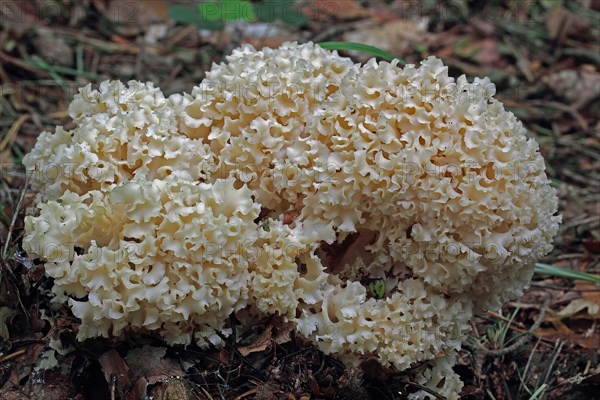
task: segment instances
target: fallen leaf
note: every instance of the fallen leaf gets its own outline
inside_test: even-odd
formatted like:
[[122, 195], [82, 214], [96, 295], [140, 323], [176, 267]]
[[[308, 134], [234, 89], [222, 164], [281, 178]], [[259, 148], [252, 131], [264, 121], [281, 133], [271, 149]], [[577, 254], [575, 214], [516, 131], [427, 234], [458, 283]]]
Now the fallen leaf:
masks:
[[561, 42], [565, 37], [576, 33], [581, 30], [589, 29], [590, 25], [585, 19], [565, 8], [561, 6], [557, 6], [547, 11], [544, 17], [546, 28], [551, 38], [552, 38]]
[[184, 379], [173, 378], [161, 382], [152, 388], [150, 392], [150, 397], [155, 400], [190, 400], [197, 399], [190, 386]]
[[12, 155], [12, 150], [9, 148], [7, 148], [1, 151], [0, 152], [0, 168], [2, 168], [1, 172], [3, 177], [7, 173], [11, 171], [14, 167], [14, 159]]
[[356, 30], [346, 33], [342, 36], [345, 41], [361, 43], [378, 47], [400, 57], [404, 54], [412, 50], [416, 45], [421, 44], [427, 41], [428, 35], [426, 31], [426, 24], [420, 22], [409, 20], [397, 20], [381, 24], [373, 24], [370, 22], [358, 26]]
[[535, 332], [535, 336], [539, 338], [555, 341], [558, 339], [566, 341], [570, 343], [578, 345], [586, 349], [597, 349], [600, 345], [600, 334], [595, 330], [589, 337], [584, 334], [576, 333], [561, 321], [553, 321], [553, 327], [547, 328], [540, 328]]
[[308, 373], [308, 377], [311, 390], [313, 395], [317, 396], [318, 398], [321, 394], [321, 392], [320, 387], [316, 379], [310, 370]]
[[119, 397], [122, 397], [124, 390], [129, 384], [129, 375], [128, 377], [129, 368], [123, 359], [115, 349], [111, 349], [100, 356], [98, 360], [104, 373], [105, 379], [111, 389], [115, 386]]
[[585, 248], [590, 252], [596, 254], [600, 254], [600, 240], [593, 238], [589, 239], [584, 239], [582, 242]]
[[251, 344], [238, 348], [238, 350], [244, 357], [252, 353], [263, 351], [271, 347], [273, 343], [279, 344], [288, 343], [291, 339], [291, 331], [294, 329], [293, 324], [287, 321], [281, 316], [274, 316], [269, 322], [269, 323], [261, 333], [254, 340]]
[[29, 396], [19, 390], [14, 388], [7, 384], [8, 385], [6, 385], [0, 389], [0, 397], [4, 400], [31, 400]]
[[293, 41], [298, 35], [288, 26], [262, 22], [249, 22], [241, 20], [226, 24], [224, 31], [218, 33], [217, 36], [222, 35], [222, 41], [229, 40], [228, 45], [232, 42], [231, 39], [235, 37], [237, 29], [243, 43], [248, 43], [258, 48], [267, 47], [277, 48], [286, 41]]
[[127, 36], [133, 36], [146, 31], [146, 27], [154, 23], [158, 23], [168, 21], [169, 4], [163, 0], [154, 0], [150, 1], [142, 0], [136, 0], [120, 1], [110, 1], [108, 6], [103, 10], [106, 18], [115, 23], [116, 33]]
[[4, 306], [0, 308], [0, 336], [4, 342], [9, 339], [9, 333], [7, 325], [7, 321], [17, 313], [12, 309], [8, 307]]
[[370, 16], [370, 12], [361, 5], [358, 1], [352, 0], [314, 0], [311, 5], [310, 5], [304, 9], [305, 14], [315, 21], [351, 21], [368, 17]]
[[555, 318], [561, 320], [565, 318], [569, 318], [573, 317], [577, 314], [587, 309], [587, 316], [595, 318], [600, 318], [600, 314], [598, 312], [600, 308], [599, 304], [595, 302], [592, 302], [583, 298], [579, 298], [572, 301], [565, 307], [559, 311], [551, 314], [551, 316], [547, 319], [552, 320]]
[[272, 343], [272, 325], [268, 325], [262, 333], [258, 336], [256, 338], [250, 345], [241, 347], [237, 350], [245, 357], [252, 353], [259, 352], [266, 350]]
[[272, 322], [274, 331], [273, 339], [277, 344], [281, 344], [288, 343], [291, 339], [291, 332], [294, 331], [294, 326], [291, 322], [287, 321], [281, 316], [275, 316]]
[[130, 379], [135, 382], [141, 377], [145, 377], [149, 384], [154, 384], [160, 381], [176, 376], [182, 376], [184, 373], [178, 365], [172, 360], [165, 357], [167, 348], [161, 347], [146, 346], [132, 350], [126, 355], [125, 359], [130, 369]]
[[258, 399], [270, 399], [277, 398], [276, 393], [276, 389], [272, 387], [268, 384], [259, 384], [256, 388], [255, 398]]
[[485, 39], [478, 41], [474, 42], [461, 49], [461, 56], [472, 58], [481, 64], [493, 65], [494, 64], [501, 60], [502, 56], [499, 51], [497, 45], [497, 41], [492, 39]]
[[3, 400], [29, 400], [33, 399], [46, 400], [84, 400], [84, 396], [77, 391], [68, 375], [58, 371], [46, 371], [45, 373], [41, 373], [33, 379], [29, 380], [25, 387], [14, 386], [8, 381], [0, 390], [0, 398]]
[[553, 341], [559, 339], [575, 344], [587, 349], [592, 349], [600, 347], [600, 332], [594, 327], [600, 317], [600, 306], [597, 297], [592, 300], [581, 297], [570, 301], [565, 307], [558, 311], [548, 310], [545, 320], [553, 326], [538, 329], [535, 333], [537, 337], [548, 339]]
[[581, 297], [593, 303], [600, 304], [600, 291], [598, 291], [598, 286], [594, 285], [594, 284], [581, 281], [577, 281], [574, 288], [581, 291]]
[[49, 29], [39, 28], [37, 31], [38, 36], [34, 37], [32, 41], [37, 53], [42, 59], [50, 64], [56, 64], [69, 67], [72, 66], [74, 58], [73, 53], [73, 46], [69, 45], [64, 38], [56, 35]]
[[20, 388], [25, 379], [31, 375], [33, 366], [46, 347], [46, 343], [41, 342], [39, 343], [33, 343], [25, 347], [26, 352], [17, 359], [15, 359], [13, 368], [12, 368], [10, 376], [8, 380], [14, 387]]
[[580, 106], [586, 104], [600, 96], [600, 73], [594, 71], [565, 69], [561, 71], [548, 75], [542, 78], [542, 82], [546, 85], [557, 95], [568, 102]]
[[136, 400], [143, 399], [147, 398], [147, 392], [148, 382], [144, 377], [140, 377], [124, 398], [126, 400]]

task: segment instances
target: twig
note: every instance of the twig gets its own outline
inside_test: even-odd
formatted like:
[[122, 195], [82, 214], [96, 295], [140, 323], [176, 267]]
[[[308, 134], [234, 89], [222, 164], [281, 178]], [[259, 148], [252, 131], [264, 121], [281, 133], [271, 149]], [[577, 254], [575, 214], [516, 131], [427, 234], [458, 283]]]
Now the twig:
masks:
[[[230, 348], [233, 352], [232, 356], [237, 355], [241, 360], [241, 361], [252, 369], [254, 373], [256, 373], [260, 379], [265, 380], [267, 379], [262, 372], [256, 369], [248, 359], [243, 355], [241, 353], [236, 347], [233, 343], [220, 332], [216, 331], [217, 335], [226, 343], [226, 346]], [[233, 363], [233, 358], [230, 362]]]
[[[25, 178], [25, 183], [20, 194], [17, 204], [14, 210], [12, 219], [6, 237], [6, 241], [4, 245], [0, 259], [0, 284], [2, 281], [2, 270], [5, 265], [10, 274], [14, 276], [11, 269], [8, 267], [7, 258], [8, 249], [16, 222], [18, 218], [18, 215], [24, 199], [26, 192], [27, 192], [28, 182], [27, 178]], [[15, 287], [19, 304], [24, 313], [27, 318], [29, 324], [29, 314], [22, 301], [18, 287]]]
[[523, 346], [528, 339], [532, 336], [539, 327], [544, 320], [546, 312], [550, 302], [547, 298], [540, 309], [540, 312], [531, 328], [527, 331], [517, 340], [512, 345], [500, 349], [490, 350], [485, 349], [486, 356], [497, 357], [503, 356], [512, 352], [518, 349]]
[[[526, 375], [525, 374], [521, 375], [516, 364], [517, 363], [513, 361], [511, 364], [512, 367], [515, 368], [516, 373], [519, 380], [518, 395], [522, 394], [520, 393], [523, 387], [530, 397], [532, 393], [531, 391], [528, 387], [525, 381], [526, 377]], [[530, 355], [530, 357], [533, 353], [533, 351]]]
[[32, 66], [21, 60], [17, 58], [11, 56], [0, 51], [0, 60], [1, 60], [14, 65], [22, 69], [26, 70], [35, 74], [40, 74], [50, 79], [50, 74], [46, 71], [36, 66]]
[[213, 398], [207, 390], [201, 386], [199, 386], [199, 388], [202, 392], [204, 396], [205, 395], [207, 399], [212, 400], [213, 400]]
[[558, 338], [557, 343], [558, 347], [552, 358], [551, 362], [548, 366], [542, 382], [542, 386], [546, 384], [549, 378], [552, 371], [552, 369], [561, 351], [564, 344], [564, 342], [559, 339]]
[[[318, 43], [319, 42], [328, 40], [338, 36], [348, 30], [355, 29], [357, 28], [357, 22], [353, 20], [353, 22], [337, 24], [334, 25], [320, 33], [317, 34], [311, 38], [311, 41]], [[372, 22], [370, 23], [360, 25], [366, 28], [372, 26], [376, 26]]]
[[541, 307], [538, 315], [530, 329], [525, 332], [511, 345], [503, 348], [491, 350], [481, 347], [476, 347], [465, 343], [465, 348], [469, 349], [472, 352], [475, 359], [475, 370], [478, 376], [482, 376], [481, 372], [485, 361], [488, 357], [501, 357], [517, 350], [524, 345], [540, 326], [544, 320], [547, 309], [550, 303], [550, 299], [548, 297]]
[[553, 390], [566, 386], [570, 386], [579, 385], [583, 384], [586, 379], [589, 378], [588, 374], [584, 372], [583, 374], [578, 373], [576, 375], [566, 379], [555, 386], [554, 385]]
[[548, 107], [556, 109], [570, 114], [582, 129], [584, 131], [586, 131], [590, 128], [587, 122], [575, 107], [554, 101], [538, 100], [531, 100], [530, 104]]
[[251, 389], [250, 389], [247, 391], [236, 397], [235, 400], [241, 400], [246, 397], [255, 394], [258, 390], [259, 389], [255, 387]]
[[532, 394], [525, 381], [527, 377], [533, 356], [541, 340], [539, 338], [538, 340], [531, 351], [523, 373], [523, 378], [522, 382], [521, 382], [524, 388], [528, 393], [530, 395]]
[[534, 282], [530, 282], [530, 286], [544, 288], [544, 289], [559, 290], [563, 291], [584, 292], [600, 292], [600, 289], [584, 288], [583, 289], [572, 287], [561, 286], [548, 284], [542, 284]]
[[175, 45], [180, 41], [190, 34], [195, 32], [198, 28], [194, 25], [189, 25], [175, 34], [165, 42], [165, 48], [170, 48]]
[[505, 322], [511, 322], [509, 319], [495, 312], [488, 310], [486, 310], [485, 313], [493, 317], [501, 320]]
[[5, 356], [0, 359], [0, 364], [15, 358], [20, 356], [26, 353], [26, 351], [27, 350], [23, 349], [10, 354]]
[[4, 151], [6, 148], [10, 147], [16, 138], [17, 134], [21, 127], [26, 121], [30, 116], [29, 114], [24, 114], [19, 117], [14, 123], [6, 135], [0, 143], [0, 152]]
[[118, 376], [117, 374], [111, 374], [110, 379], [110, 392], [111, 400], [116, 400], [116, 392]]
[[[9, 227], [4, 246], [2, 253], [2, 261], [7, 259], [8, 248], [10, 244], [10, 240], [17, 220], [19, 212], [23, 202], [25, 195], [27, 191], [28, 181], [25, 177], [25, 183], [21, 191], [18, 201], [14, 210], [10, 226]], [[0, 276], [0, 282], [1, 280], [1, 274]]]

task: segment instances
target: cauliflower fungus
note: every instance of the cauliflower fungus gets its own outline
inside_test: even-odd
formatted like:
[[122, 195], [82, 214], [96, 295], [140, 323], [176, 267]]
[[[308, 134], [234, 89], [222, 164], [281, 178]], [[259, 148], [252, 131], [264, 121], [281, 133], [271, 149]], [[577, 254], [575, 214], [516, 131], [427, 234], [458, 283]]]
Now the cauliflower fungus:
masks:
[[[420, 361], [435, 360], [417, 381], [455, 399], [463, 385], [451, 369], [474, 310], [498, 307], [508, 299], [518, 296], [531, 278], [535, 261], [549, 252], [560, 221], [555, 191], [550, 187], [536, 141], [527, 138], [524, 126], [493, 97], [495, 88], [488, 79], [451, 78], [441, 60], [430, 56], [418, 66], [371, 61], [362, 66], [314, 44], [288, 43], [277, 49], [242, 47], [210, 70], [190, 94], [166, 96], [150, 83], [104, 81], [93, 91], [89, 84], [76, 95], [68, 111], [77, 126], [71, 131], [43, 132], [24, 161], [38, 196], [35, 213], [27, 217], [23, 246], [31, 257], [42, 259], [57, 302], [67, 302], [81, 322], [78, 338], [117, 335], [125, 331], [155, 331], [171, 343], [221, 344], [218, 332], [230, 333], [228, 316], [233, 313], [246, 325], [277, 312], [296, 324], [297, 331], [324, 351], [354, 365], [371, 356], [383, 365], [405, 370]], [[374, 280], [381, 286], [377, 296], [367, 289]]]

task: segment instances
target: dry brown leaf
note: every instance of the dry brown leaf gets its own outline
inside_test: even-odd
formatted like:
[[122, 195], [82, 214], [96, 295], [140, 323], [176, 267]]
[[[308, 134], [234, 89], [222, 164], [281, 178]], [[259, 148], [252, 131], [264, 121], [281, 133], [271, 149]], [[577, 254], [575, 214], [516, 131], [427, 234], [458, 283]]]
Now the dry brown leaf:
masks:
[[[270, 399], [277, 398], [276, 393], [280, 393], [278, 390], [272, 387], [268, 384], [260, 384], [255, 388], [245, 393], [251, 394], [251, 391], [255, 391], [255, 399]], [[236, 400], [241, 399], [246, 397], [239, 396]]]
[[8, 385], [6, 385], [0, 389], [0, 398], [1, 398], [5, 400], [31, 400], [29, 396], [19, 390], [14, 389], [7, 384]]
[[271, 347], [273, 343], [279, 344], [288, 343], [291, 339], [291, 332], [293, 329], [293, 325], [280, 316], [274, 316], [261, 334], [257, 336], [251, 344], [239, 348], [238, 350], [244, 357], [252, 353], [263, 351]]
[[600, 304], [600, 292], [597, 286], [591, 283], [583, 282], [578, 280], [575, 284], [575, 289], [581, 290], [581, 297], [591, 302], [598, 304]]
[[273, 335], [273, 339], [277, 344], [281, 344], [288, 343], [291, 339], [291, 332], [294, 331], [294, 327], [292, 323], [288, 321], [285, 321], [283, 317], [279, 316], [272, 322], [274, 328], [275, 334]]
[[292, 30], [293, 29], [282, 24], [281, 26], [270, 23], [256, 22], [237, 21], [226, 24], [224, 31], [218, 32], [211, 33], [215, 35], [215, 39], [220, 40], [220, 44], [225, 48], [231, 47], [232, 41], [239, 34], [242, 42], [251, 44], [257, 48], [268, 47], [275, 48], [281, 46], [284, 42], [297, 40], [297, 33]]
[[492, 65], [500, 61], [502, 57], [498, 49], [497, 41], [493, 39], [482, 39], [484, 40], [477, 41], [470, 44], [460, 51], [461, 55], [468, 56], [472, 54], [474, 59], [481, 64], [485, 64]]
[[597, 302], [593, 302], [583, 298], [572, 300], [569, 304], [559, 311], [555, 313], [551, 313], [551, 316], [548, 318], [556, 318], [560, 320], [567, 318], [573, 318], [579, 313], [587, 309], [587, 313], [583, 313], [583, 318], [600, 318], [600, 306]]
[[148, 382], [144, 377], [140, 377], [124, 398], [124, 400], [137, 400], [147, 398], [147, 392]]
[[386, 23], [373, 25], [372, 23], [361, 25], [354, 31], [345, 33], [343, 37], [344, 41], [357, 42], [378, 47], [396, 55], [400, 56], [412, 50], [415, 45], [425, 43], [428, 39], [428, 35], [425, 24], [416, 21], [408, 20], [397, 20]]
[[535, 332], [535, 336], [544, 339], [555, 341], [558, 339], [566, 341], [580, 346], [586, 349], [596, 349], [600, 347], [600, 335], [597, 331], [593, 331], [591, 335], [587, 336], [584, 334], [579, 334], [570, 329], [569, 327], [560, 321], [553, 321], [553, 327], [549, 328], [540, 328]]
[[589, 239], [584, 239], [582, 242], [585, 248], [590, 252], [596, 254], [600, 254], [600, 240], [593, 238]]
[[35, 380], [28, 382], [24, 387], [18, 386], [14, 386], [8, 381], [0, 390], [0, 399], [5, 400], [29, 400], [33, 399], [46, 400], [84, 400], [84, 396], [77, 392], [69, 376], [57, 370], [46, 371], [38, 376]]
[[316, 379], [312, 373], [313, 372], [309, 372], [308, 375], [310, 387], [313, 394], [313, 395], [318, 396], [322, 395], [321, 394], [320, 386], [319, 385]]
[[48, 63], [51, 64], [56, 64], [69, 67], [72, 66], [74, 58], [73, 55], [73, 47], [63, 38], [54, 34], [50, 29], [40, 28], [37, 31], [38, 36], [34, 37], [32, 41], [38, 55]]
[[579, 106], [588, 103], [596, 98], [600, 97], [600, 73], [594, 71], [566, 69], [543, 77], [542, 82], [548, 86], [555, 94], [568, 102]]
[[110, 1], [109, 5], [104, 11], [105, 16], [110, 20], [116, 24], [116, 29], [119, 34], [128, 36], [138, 34], [145, 31], [148, 26], [154, 23], [168, 21], [169, 4], [163, 0], [154, 0], [150, 1], [144, 0], [136, 0], [120, 1], [116, 1]]
[[580, 30], [589, 28], [589, 24], [585, 19], [580, 16], [561, 6], [558, 6], [551, 9], [545, 14], [544, 18], [547, 30], [551, 38], [561, 41], [565, 37], [578, 32]]
[[[582, 296], [572, 300], [564, 307], [558, 311], [549, 310], [544, 321], [549, 323], [553, 326], [538, 329], [535, 333], [537, 337], [548, 339], [553, 341], [559, 339], [575, 344], [587, 349], [591, 349], [600, 347], [600, 332], [594, 326], [600, 318], [600, 304], [598, 301], [598, 292], [581, 292]], [[583, 297], [584, 293], [588, 297]]]
[[0, 309], [0, 337], [3, 341], [7, 341], [10, 337], [8, 328], [7, 323], [16, 313], [16, 311], [9, 307], [3, 306]]
[[12, 385], [17, 388], [19, 388], [24, 379], [31, 375], [33, 366], [46, 347], [46, 342], [41, 342], [39, 343], [33, 343], [25, 347], [26, 353], [11, 361], [13, 365], [8, 381]]
[[197, 399], [188, 383], [182, 379], [173, 378], [161, 382], [152, 388], [150, 395], [153, 400], [190, 400]]
[[[154, 347], [145, 345], [141, 348], [137, 348], [132, 350], [126, 355], [125, 360], [129, 367], [129, 380], [136, 383], [125, 396], [125, 400], [136, 400], [140, 398], [146, 398], [148, 386], [168, 381], [172, 378], [184, 375], [184, 373], [181, 369], [173, 360], [166, 358], [166, 348], [162, 347]], [[173, 399], [181, 398], [185, 400], [189, 397], [169, 397]], [[168, 389], [166, 394], [172, 393]], [[162, 396], [162, 399], [170, 398]], [[158, 392], [162, 395], [164, 392]]]
[[264, 351], [265, 350], [272, 345], [272, 325], [268, 325], [262, 333], [258, 336], [256, 338], [250, 345], [241, 347], [237, 350], [245, 357], [252, 353]]
[[40, 382], [31, 386], [30, 399], [49, 400], [84, 400], [84, 396], [80, 393], [78, 393], [71, 380], [68, 374], [63, 373], [59, 370], [55, 370], [51, 371], [46, 371], [43, 376], [43, 381]]
[[110, 387], [115, 386], [120, 398], [124, 392], [124, 390], [129, 384], [129, 378], [128, 376], [129, 368], [123, 359], [115, 349], [111, 349], [100, 356], [98, 360], [102, 368], [106, 381]]
[[0, 168], [3, 168], [2, 169], [1, 173], [4, 178], [4, 175], [10, 172], [14, 167], [14, 162], [11, 149], [7, 148], [1, 151], [0, 152]]
[[154, 384], [160, 381], [176, 376], [182, 376], [184, 373], [178, 365], [172, 360], [165, 357], [166, 353], [166, 348], [160, 347], [144, 346], [141, 348], [137, 348], [130, 351], [125, 358], [131, 372], [130, 377], [131, 381], [136, 381], [141, 377], [145, 377], [149, 384]]
[[312, 4], [303, 10], [312, 20], [319, 21], [329, 21], [333, 20], [338, 21], [350, 21], [368, 17], [370, 16], [370, 12], [361, 5], [358, 1], [352, 0], [313, 0]]

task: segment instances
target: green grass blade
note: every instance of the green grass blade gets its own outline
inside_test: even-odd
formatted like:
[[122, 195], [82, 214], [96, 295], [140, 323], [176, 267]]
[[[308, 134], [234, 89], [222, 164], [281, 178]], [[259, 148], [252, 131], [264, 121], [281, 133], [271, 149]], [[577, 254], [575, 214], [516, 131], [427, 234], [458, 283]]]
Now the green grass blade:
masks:
[[101, 80], [105, 79], [103, 76], [90, 72], [83, 71], [83, 72], [76, 70], [76, 69], [48, 64], [43, 60], [35, 56], [28, 60], [25, 60], [27, 64], [32, 66], [43, 70], [48, 72], [55, 79], [51, 74], [59, 74], [64, 75], [81, 77], [93, 80]]
[[576, 271], [568, 269], [557, 267], [551, 265], [540, 263], [536, 263], [535, 268], [535, 272], [539, 274], [550, 275], [565, 278], [582, 280], [587, 281], [593, 283], [600, 283], [600, 276], [583, 272]]
[[406, 62], [400, 58], [382, 49], [373, 46], [360, 43], [352, 42], [334, 42], [324, 42], [318, 43], [321, 47], [330, 50], [355, 51], [371, 55], [390, 61], [395, 59], [399, 60], [399, 65], [405, 65]]
[[529, 399], [530, 400], [537, 400], [545, 391], [547, 387], [547, 384], [543, 384], [535, 391]]

